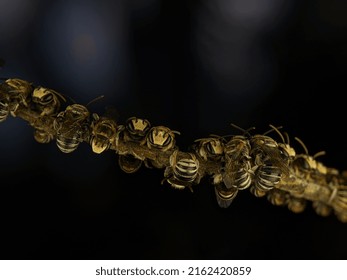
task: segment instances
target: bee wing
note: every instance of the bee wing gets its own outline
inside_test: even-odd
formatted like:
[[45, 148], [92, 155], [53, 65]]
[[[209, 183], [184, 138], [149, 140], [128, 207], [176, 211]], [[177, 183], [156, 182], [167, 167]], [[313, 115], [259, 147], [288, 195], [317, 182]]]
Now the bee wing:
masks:
[[229, 207], [236, 196], [238, 192], [238, 191], [236, 188], [228, 189], [221, 183], [222, 184], [215, 185], [215, 193], [218, 205], [222, 208], [227, 208]]
[[264, 146], [263, 149], [264, 152], [267, 156], [269, 161], [274, 165], [281, 169], [282, 172], [287, 176], [289, 176], [290, 172], [290, 169], [288, 165], [284, 159], [283, 160], [283, 155], [279, 149], [277, 148], [272, 148]]
[[235, 188], [235, 177], [238, 167], [237, 161], [233, 160], [230, 158], [226, 156], [226, 162], [225, 166], [224, 171], [222, 174], [223, 181], [227, 189]]

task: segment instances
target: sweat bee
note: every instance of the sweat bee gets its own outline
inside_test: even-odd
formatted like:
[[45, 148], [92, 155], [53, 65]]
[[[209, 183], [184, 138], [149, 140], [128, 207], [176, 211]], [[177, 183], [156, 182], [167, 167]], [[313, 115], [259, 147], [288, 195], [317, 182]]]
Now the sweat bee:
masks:
[[140, 145], [144, 145], [146, 142], [146, 138], [147, 134], [151, 127], [150, 123], [147, 119], [143, 119], [135, 117], [132, 117], [127, 120], [125, 125], [125, 129], [123, 133], [123, 138], [125, 142], [132, 141], [138, 142]]
[[267, 198], [270, 203], [276, 206], [282, 206], [286, 204], [288, 199], [288, 195], [290, 195], [285, 191], [278, 189], [273, 189], [268, 192], [267, 193]]
[[[118, 135], [116, 139], [121, 138], [125, 142], [135, 142], [141, 145], [145, 145], [147, 140], [146, 137], [151, 126], [150, 122], [146, 119], [139, 118], [135, 117], [130, 117], [132, 118], [127, 119], [125, 126], [120, 126]], [[120, 167], [124, 172], [129, 173], [133, 173], [137, 171], [141, 167], [143, 162], [145, 158], [142, 156], [137, 154], [133, 151], [128, 151], [123, 154], [119, 154], [118, 158], [118, 162]]]
[[32, 100], [35, 105], [40, 113], [41, 116], [50, 116], [55, 115], [60, 111], [61, 103], [62, 102], [66, 102], [66, 100], [63, 95], [51, 89], [45, 88], [40, 86], [35, 88], [32, 94]]
[[[175, 131], [172, 130], [164, 126], [155, 126], [150, 129], [147, 135], [147, 145], [151, 150], [162, 151], [160, 152], [172, 151], [176, 149], [176, 145], [175, 134], [180, 134], [179, 132]], [[150, 161], [150, 164], [157, 168], [162, 168], [166, 165], [164, 164], [166, 163], [160, 162], [159, 157], [158, 159]]]
[[251, 191], [255, 196], [260, 197], [264, 196], [267, 192], [275, 187], [280, 181], [283, 176], [289, 176], [290, 172], [289, 166], [290, 158], [294, 151], [290, 149], [290, 146], [283, 141], [283, 145], [279, 145], [274, 139], [266, 135], [268, 133], [274, 130], [277, 132], [279, 131], [271, 125], [272, 129], [262, 135], [255, 135], [250, 139], [251, 147], [251, 156], [253, 160], [253, 168], [255, 169], [254, 184], [251, 189]]
[[100, 117], [98, 114], [94, 113], [93, 115], [93, 121], [91, 125], [91, 134], [89, 142], [90, 142], [93, 152], [99, 154], [109, 149], [114, 142], [116, 138], [117, 132], [117, 126], [116, 122], [112, 119], [104, 116]]
[[16, 111], [20, 105], [27, 107], [29, 106], [30, 99], [29, 97], [32, 92], [34, 87], [33, 87], [32, 83], [16, 78], [12, 79], [7, 79], [4, 83], [0, 84], [0, 122], [4, 121], [8, 116], [10, 114], [15, 117], [16, 115]]
[[320, 201], [314, 201], [312, 204], [312, 206], [315, 212], [319, 215], [325, 217], [329, 216], [332, 212], [332, 207], [328, 205], [327, 204]]
[[179, 132], [175, 131], [173, 131], [170, 129], [164, 126], [156, 126], [151, 128], [147, 136], [147, 146], [152, 149], [159, 149], [164, 152], [175, 148], [175, 134], [179, 134]]
[[306, 207], [307, 203], [307, 202], [304, 198], [288, 197], [287, 204], [288, 209], [293, 212], [296, 213], [300, 213], [304, 211]]
[[193, 147], [193, 149], [203, 160], [208, 161], [206, 160], [220, 161], [223, 156], [224, 152], [224, 142], [222, 138], [220, 137], [212, 137], [212, 136], [208, 138], [204, 138], [195, 140], [195, 144], [196, 143]]
[[77, 149], [78, 145], [89, 138], [89, 123], [90, 113], [88, 109], [84, 106], [79, 104], [73, 104], [68, 106], [65, 110], [59, 113], [53, 123], [53, 126], [56, 132], [56, 143], [58, 147], [62, 152], [66, 153], [70, 153]]
[[193, 153], [184, 153], [178, 154], [178, 150], [175, 150], [170, 157], [169, 162], [170, 160], [170, 165], [165, 169], [164, 174], [164, 179], [162, 182], [163, 184], [166, 180], [173, 188], [179, 189], [183, 189], [187, 187], [192, 191], [192, 184], [198, 184], [200, 180], [199, 171], [199, 162], [196, 157]]
[[[206, 160], [219, 161], [224, 160], [224, 152], [230, 152], [230, 146], [226, 147], [224, 138], [217, 136], [212, 136], [209, 138], [205, 138], [196, 140], [195, 142], [199, 142], [194, 146], [194, 150], [203, 160], [208, 161]], [[222, 169], [212, 175], [213, 177], [212, 183], [214, 187], [215, 194], [218, 205], [222, 208], [228, 208], [237, 195], [239, 189], [233, 186], [227, 188], [223, 181]]]
[[326, 174], [327, 170], [325, 166], [315, 160], [318, 156], [325, 155], [325, 151], [321, 151], [312, 156], [309, 155], [308, 150], [303, 141], [296, 137], [295, 136], [295, 140], [299, 142], [303, 148], [305, 152], [304, 154], [300, 154], [296, 155], [295, 160], [294, 158], [293, 166], [301, 171], [308, 173], [313, 172], [317, 172], [322, 174]]
[[[39, 86], [34, 89], [32, 93], [32, 102], [35, 109], [40, 115], [40, 120], [43, 121], [47, 118], [54, 117], [57, 115], [60, 110], [61, 106], [61, 102], [67, 102], [63, 95], [51, 89], [46, 88]], [[42, 143], [49, 143], [54, 137], [53, 133], [47, 132], [42, 126], [38, 126], [34, 123], [33, 125], [35, 129], [34, 132], [34, 137], [37, 142]]]
[[[247, 130], [244, 130], [233, 124], [230, 124], [234, 127], [244, 131], [244, 135], [237, 135], [232, 137], [224, 146], [224, 158], [225, 162], [224, 169], [222, 175], [223, 181], [227, 189], [231, 189], [236, 188], [240, 190], [246, 189], [250, 186], [252, 182], [252, 178], [254, 174], [252, 168], [250, 160], [251, 159], [250, 154], [251, 148], [249, 140], [250, 136], [248, 131], [255, 128], [253, 127]], [[248, 133], [248, 137], [244, 136]]]

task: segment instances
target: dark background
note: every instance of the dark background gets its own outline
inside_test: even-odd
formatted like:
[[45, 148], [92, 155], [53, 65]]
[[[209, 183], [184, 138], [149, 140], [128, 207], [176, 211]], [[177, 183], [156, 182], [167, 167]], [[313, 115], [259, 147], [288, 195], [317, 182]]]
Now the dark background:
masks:
[[[108, 104], [118, 109], [120, 123], [132, 116], [147, 118], [154, 125], [164, 125], [181, 132], [177, 140], [182, 151], [195, 140], [211, 133], [222, 135], [236, 133], [229, 124], [234, 123], [244, 128], [255, 126], [259, 133], [266, 131], [269, 124], [282, 125], [292, 138], [296, 136], [305, 142], [311, 155], [324, 149], [328, 153], [319, 159], [326, 165], [343, 170], [347, 169], [345, 138], [345, 105], [347, 53], [347, 3], [343, 1], [242, 0], [186, 1], [137, 0], [129, 1], [58, 1], [0, 0], [0, 56], [7, 62], [0, 72], [2, 77], [17, 77], [54, 89], [71, 97], [78, 103], [85, 104], [102, 94], [106, 97], [92, 105], [90, 110], [101, 113]], [[284, 208], [273, 206], [263, 198], [256, 198], [247, 191], [241, 192], [228, 209], [219, 209], [211, 185], [205, 180], [191, 194], [188, 190], [178, 191], [160, 183], [163, 175], [161, 170], [141, 168], [136, 174], [124, 174], [119, 168], [116, 155], [110, 151], [97, 156], [85, 142], [72, 154], [62, 154], [53, 142], [46, 145], [35, 142], [32, 128], [21, 119], [10, 117], [0, 125], [0, 181], [0, 258], [5, 259], [347, 259], [347, 225], [340, 222], [333, 215], [326, 218], [315, 215], [310, 203], [303, 214], [295, 214]], [[302, 153], [300, 146], [293, 141], [292, 145]]]

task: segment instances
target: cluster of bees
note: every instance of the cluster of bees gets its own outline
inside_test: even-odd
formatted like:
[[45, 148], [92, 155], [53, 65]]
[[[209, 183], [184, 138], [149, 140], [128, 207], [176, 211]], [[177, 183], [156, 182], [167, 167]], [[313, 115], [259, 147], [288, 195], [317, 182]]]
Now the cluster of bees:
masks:
[[[251, 129], [245, 130], [232, 124], [233, 127], [238, 129], [241, 135], [218, 136], [214, 135], [196, 140], [186, 151], [182, 151], [177, 147], [175, 137], [180, 133], [163, 126], [152, 126], [148, 120], [135, 117], [129, 118], [124, 125], [118, 124], [115, 118], [105, 115], [100, 116], [89, 111], [88, 106], [74, 103], [61, 108], [68, 101], [65, 96], [53, 90], [19, 79], [6, 79], [0, 86], [0, 122], [4, 121], [9, 115], [27, 120], [34, 129], [34, 139], [40, 143], [48, 143], [55, 139], [57, 147], [64, 153], [71, 153], [83, 142], [88, 142], [95, 153], [99, 154], [110, 149], [117, 153], [119, 166], [124, 172], [131, 173], [136, 172], [143, 165], [147, 167], [161, 168], [165, 171], [162, 184], [166, 183], [176, 189], [189, 189], [193, 192], [193, 187], [199, 183], [203, 177], [208, 177], [214, 189], [218, 205], [223, 208], [228, 208], [239, 192], [248, 189], [257, 197], [266, 197], [273, 205], [286, 206], [292, 211], [298, 213], [304, 210], [308, 200], [312, 201], [313, 208], [320, 216], [328, 216], [333, 211], [342, 222], [347, 222], [347, 193], [346, 178], [335, 169], [327, 167], [315, 159], [325, 152], [310, 156], [303, 142], [296, 137], [304, 152], [299, 155], [290, 144], [288, 134], [280, 132], [281, 127], [270, 126], [270, 130], [264, 133], [251, 135]], [[278, 142], [268, 135], [274, 133], [279, 140]]]

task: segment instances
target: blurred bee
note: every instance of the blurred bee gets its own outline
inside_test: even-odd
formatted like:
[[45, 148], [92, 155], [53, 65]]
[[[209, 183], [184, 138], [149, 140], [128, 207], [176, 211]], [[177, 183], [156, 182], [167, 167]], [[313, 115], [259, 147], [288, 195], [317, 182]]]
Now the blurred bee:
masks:
[[175, 150], [170, 157], [169, 162], [170, 160], [170, 165], [165, 169], [164, 174], [164, 179], [162, 182], [163, 184], [166, 180], [173, 188], [179, 189], [183, 189], [187, 187], [192, 191], [192, 184], [198, 184], [200, 180], [199, 171], [199, 162], [196, 157], [193, 153], [184, 153], [178, 154], [178, 150]]
[[[150, 123], [147, 119], [143, 119], [135, 117], [132, 117], [127, 119], [125, 126], [121, 126], [118, 131], [119, 132], [116, 138], [116, 142], [121, 138], [124, 142], [135, 142], [141, 145], [145, 145], [147, 140], [146, 137], [151, 127]], [[146, 158], [141, 155], [136, 154], [133, 150], [129, 151], [123, 152], [118, 157], [118, 163], [120, 167], [124, 172], [129, 173], [133, 173], [137, 171], [141, 167], [143, 162]], [[116, 147], [118, 146], [117, 142]]]
[[99, 117], [99, 115], [94, 112], [93, 117], [93, 121], [91, 125], [91, 131], [90, 142], [93, 152], [99, 154], [109, 149], [114, 142], [116, 138], [117, 132], [117, 126], [116, 121], [112, 119], [105, 116]]
[[287, 204], [288, 209], [293, 212], [296, 213], [300, 213], [304, 211], [306, 207], [307, 203], [307, 202], [304, 198], [288, 197]]
[[62, 152], [66, 153], [70, 153], [77, 149], [78, 145], [89, 138], [89, 131], [90, 113], [88, 109], [84, 106], [79, 104], [73, 104], [68, 106], [65, 110], [59, 113], [53, 123], [53, 126], [56, 132], [56, 143], [58, 147]]
[[10, 113], [14, 118], [16, 115], [16, 111], [20, 105], [27, 107], [29, 106], [30, 99], [28, 98], [33, 90], [33, 86], [32, 83], [16, 78], [12, 79], [8, 79], [4, 81], [6, 82], [0, 84], [0, 122], [4, 121]]
[[339, 212], [335, 211], [335, 214], [338, 220], [344, 223], [347, 223], [347, 213], [345, 212]]
[[35, 88], [32, 94], [32, 100], [35, 105], [40, 113], [41, 116], [51, 116], [55, 115], [60, 111], [61, 103], [62, 102], [66, 102], [66, 100], [63, 95], [51, 89], [45, 88], [40, 86]]
[[268, 192], [267, 193], [267, 198], [270, 203], [276, 206], [282, 206], [286, 204], [288, 199], [289, 194], [286, 192], [282, 190], [278, 189], [273, 189]]
[[343, 186], [337, 186], [332, 189], [332, 190], [328, 203], [330, 205], [336, 210], [340, 212], [346, 212], [347, 210], [347, 187]]
[[315, 212], [319, 215], [325, 217], [329, 216], [332, 212], [332, 207], [323, 202], [319, 201], [313, 201], [312, 206]]

